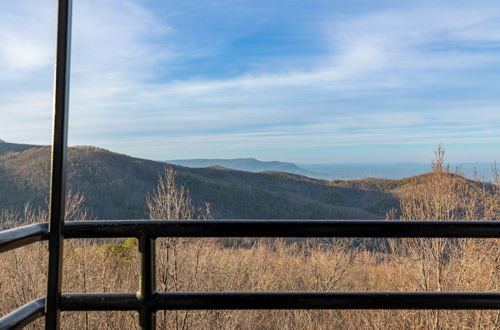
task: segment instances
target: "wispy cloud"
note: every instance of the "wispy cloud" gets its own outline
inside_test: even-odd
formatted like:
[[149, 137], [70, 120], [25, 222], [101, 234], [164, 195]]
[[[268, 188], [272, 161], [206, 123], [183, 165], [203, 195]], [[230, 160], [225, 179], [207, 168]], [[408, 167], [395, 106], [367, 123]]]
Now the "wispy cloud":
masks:
[[[96, 144], [145, 157], [161, 159], [217, 155], [244, 150], [272, 154], [271, 150], [285, 150], [282, 156], [317, 148], [321, 150], [343, 145], [438, 144], [497, 143], [500, 124], [499, 94], [500, 47], [500, 6], [494, 2], [467, 4], [450, 1], [400, 6], [382, 4], [375, 10], [341, 15], [333, 7], [317, 8], [318, 23], [307, 25], [316, 42], [322, 42], [321, 52], [275, 57], [256, 57], [243, 69], [220, 73], [231, 59], [223, 54], [224, 48], [240, 39], [250, 43], [249, 31], [218, 32], [202, 31], [210, 41], [228, 37], [211, 46], [202, 42], [197, 46], [190, 41], [200, 39], [179, 29], [174, 18], [184, 14], [179, 8], [160, 7], [151, 2], [82, 0], [75, 2], [71, 129], [70, 142], [78, 144]], [[50, 131], [51, 78], [54, 10], [47, 2], [31, 0], [14, 10], [14, 5], [1, 3], [0, 8], [0, 68], [7, 73], [0, 77], [0, 101], [3, 115], [0, 130], [1, 138], [30, 142], [48, 142]], [[225, 8], [199, 4], [189, 9], [206, 10], [206, 16]], [[191, 75], [179, 74], [182, 68], [193, 65]], [[225, 28], [229, 30], [238, 17], [229, 18]], [[265, 21], [256, 19], [254, 23], [268, 29]], [[310, 59], [306, 61], [295, 61], [297, 56]]]

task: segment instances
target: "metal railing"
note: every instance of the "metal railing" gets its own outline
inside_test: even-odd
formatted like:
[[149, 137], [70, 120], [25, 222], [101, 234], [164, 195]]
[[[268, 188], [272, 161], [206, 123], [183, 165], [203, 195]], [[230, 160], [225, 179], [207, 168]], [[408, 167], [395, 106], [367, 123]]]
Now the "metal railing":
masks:
[[[156, 292], [155, 253], [155, 239], [159, 237], [425, 237], [429, 238], [446, 237], [500, 238], [500, 221], [413, 221], [271, 220], [154, 221], [149, 220], [65, 222], [65, 186], [69, 82], [69, 68], [71, 9], [71, 0], [58, 0], [58, 28], [55, 82], [55, 101], [49, 222], [21, 227], [0, 232], [0, 253], [43, 240], [49, 240], [49, 255], [46, 297], [35, 300], [0, 318], [0, 330], [22, 327], [40, 317], [45, 317], [45, 329], [59, 329], [61, 311], [138, 311], [140, 326], [144, 329], [153, 329], [155, 325], [155, 312], [159, 310], [238, 309], [500, 309], [500, 293], [496, 292], [183, 292]], [[139, 289], [137, 293], [61, 293], [62, 263], [63, 239], [95, 238], [116, 238], [135, 237], [139, 240], [140, 268]]]
[[[134, 220], [111, 221], [90, 221], [64, 222], [63, 233], [64, 239], [136, 237], [139, 241], [140, 271], [139, 291], [135, 293], [77, 293], [59, 294], [57, 311], [138, 311], [141, 328], [153, 330], [155, 322], [154, 313], [159, 310], [240, 309], [465, 309], [500, 309], [500, 293], [496, 292], [224, 292], [158, 292], [155, 288], [155, 239], [159, 237], [366, 237], [423, 237], [430, 238], [455, 237], [500, 238], [500, 221], [385, 221], [375, 220], [359, 221], [337, 220], [194, 220], [190, 221]], [[0, 253], [37, 241], [50, 238], [47, 224], [36, 224], [0, 232]], [[0, 329], [22, 326], [53, 311], [44, 297], [26, 305], [0, 319]]]

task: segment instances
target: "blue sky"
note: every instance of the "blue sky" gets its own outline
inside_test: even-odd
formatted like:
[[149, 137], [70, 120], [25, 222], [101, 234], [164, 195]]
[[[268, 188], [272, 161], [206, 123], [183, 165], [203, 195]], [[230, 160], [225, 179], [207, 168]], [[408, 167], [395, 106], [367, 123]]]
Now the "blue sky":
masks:
[[[500, 3], [496, 1], [286, 1], [234, 0], [230, 1], [76, 0], [74, 11], [71, 105], [69, 141], [71, 145], [95, 145], [144, 158], [157, 159], [254, 157], [261, 159], [306, 162], [429, 162], [438, 143], [446, 146], [449, 160], [455, 162], [488, 162], [500, 159]], [[55, 0], [0, 1], [0, 138], [10, 142], [50, 143], [55, 32]]]

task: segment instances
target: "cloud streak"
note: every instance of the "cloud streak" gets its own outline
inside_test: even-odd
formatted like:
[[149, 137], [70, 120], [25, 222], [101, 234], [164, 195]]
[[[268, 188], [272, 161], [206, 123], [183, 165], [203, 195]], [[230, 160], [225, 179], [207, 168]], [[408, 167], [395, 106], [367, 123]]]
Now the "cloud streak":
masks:
[[[249, 31], [233, 30], [227, 40], [220, 40], [218, 47], [192, 46], [196, 36], [180, 30], [173, 18], [184, 15], [179, 8], [159, 7], [151, 2], [82, 0], [75, 4], [74, 39], [70, 129], [70, 143], [75, 144], [94, 144], [149, 158], [166, 159], [227, 154], [247, 149], [249, 153], [276, 154], [288, 159], [301, 152], [314, 158], [312, 150], [317, 149], [318, 155], [326, 148], [349, 145], [366, 146], [375, 145], [436, 144], [440, 142], [459, 145], [500, 142], [496, 132], [500, 126], [499, 91], [500, 47], [500, 6], [494, 3], [476, 4], [472, 7], [451, 2], [400, 7], [383, 3], [374, 11], [338, 16], [334, 8], [317, 8], [320, 24], [306, 25], [328, 51], [297, 56], [310, 59], [302, 62], [294, 60], [297, 55], [282, 58], [257, 57], [244, 70], [214, 73], [205, 62], [224, 70], [227, 59], [223, 54], [224, 48], [240, 39], [256, 43], [261, 39], [248, 39]], [[39, 27], [53, 25], [46, 1], [31, 0], [16, 11], [8, 4], [0, 4], [0, 68], [7, 73], [0, 78], [0, 101], [3, 117], [0, 127], [1, 138], [24, 142], [47, 143], [50, 132], [51, 83], [50, 79], [53, 37], [52, 30]], [[182, 75], [182, 70], [190, 65], [201, 70], [197, 73]], [[207, 11], [206, 16], [223, 9], [208, 6], [197, 9]], [[256, 20], [255, 30], [267, 28], [263, 20]], [[210, 38], [224, 38], [227, 34], [214, 31]], [[21, 31], [16, 28], [21, 19], [24, 23]], [[235, 22], [228, 20], [227, 29]]]

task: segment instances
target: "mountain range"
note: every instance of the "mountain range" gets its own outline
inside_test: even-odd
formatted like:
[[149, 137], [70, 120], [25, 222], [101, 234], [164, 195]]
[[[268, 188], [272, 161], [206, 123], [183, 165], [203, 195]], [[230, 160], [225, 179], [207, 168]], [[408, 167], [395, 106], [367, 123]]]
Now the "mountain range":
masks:
[[[177, 184], [187, 186], [195, 206], [201, 206], [206, 202], [211, 203], [216, 218], [259, 219], [382, 219], [388, 209], [398, 205], [396, 190], [402, 183], [396, 180], [369, 179], [371, 180], [334, 181], [322, 180], [280, 171], [265, 171], [256, 173], [219, 167], [191, 168], [178, 165], [132, 157], [95, 147], [82, 146], [69, 148], [68, 155], [67, 181], [69, 190], [83, 193], [86, 198], [86, 205], [97, 219], [123, 219], [144, 218], [146, 214], [145, 196], [153, 191], [159, 177], [165, 170], [165, 166], [171, 166], [177, 173]], [[44, 207], [48, 198], [50, 162], [50, 148], [46, 146], [25, 145], [2, 142], [0, 146], [0, 209], [12, 209], [21, 210], [27, 201], [36, 207]]]
[[[194, 159], [174, 160], [166, 161], [166, 163], [179, 165], [187, 167], [198, 168], [217, 166], [231, 169], [254, 172], [269, 171], [276, 171], [292, 173], [307, 176], [313, 178], [329, 180], [353, 180], [365, 178], [374, 178], [399, 179], [424, 174], [432, 170], [430, 163], [324, 163], [320, 164], [310, 163], [295, 163], [275, 161], [262, 161], [251, 158], [239, 158], [237, 159]], [[450, 168], [454, 171], [458, 166], [467, 178], [473, 179], [478, 175], [483, 176], [486, 181], [495, 180], [491, 170], [492, 163], [475, 163], [468, 162], [464, 163], [451, 163]]]
[[194, 168], [200, 168], [216, 166], [237, 170], [253, 172], [272, 171], [287, 172], [302, 175], [312, 175], [312, 172], [300, 167], [293, 163], [277, 161], [261, 161], [254, 158], [238, 158], [234, 159], [196, 159], [174, 160], [165, 161], [166, 163]]

